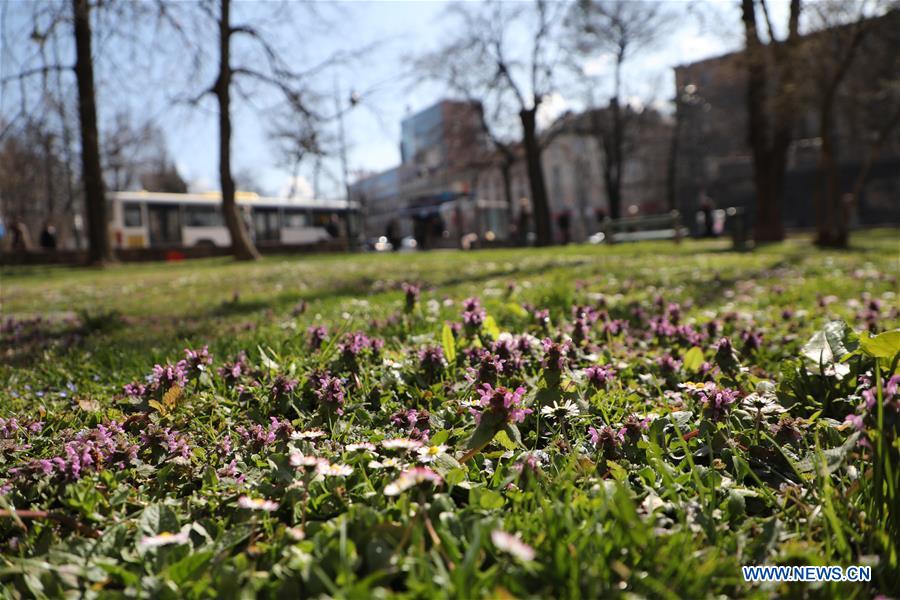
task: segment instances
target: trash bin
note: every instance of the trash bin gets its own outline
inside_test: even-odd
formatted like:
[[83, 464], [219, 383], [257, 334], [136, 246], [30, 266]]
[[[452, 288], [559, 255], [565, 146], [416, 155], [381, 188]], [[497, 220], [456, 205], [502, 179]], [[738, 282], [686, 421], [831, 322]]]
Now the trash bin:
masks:
[[726, 210], [727, 222], [727, 226], [730, 232], [734, 250], [739, 251], [744, 251], [748, 249], [748, 236], [746, 210], [742, 207], [730, 207]]

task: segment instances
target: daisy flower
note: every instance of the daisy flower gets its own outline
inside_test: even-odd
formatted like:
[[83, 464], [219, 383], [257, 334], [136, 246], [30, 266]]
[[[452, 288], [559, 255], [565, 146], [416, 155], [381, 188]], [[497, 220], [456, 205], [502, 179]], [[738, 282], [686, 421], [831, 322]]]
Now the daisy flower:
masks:
[[441, 456], [445, 455], [447, 450], [447, 446], [442, 444], [438, 445], [434, 445], [421, 447], [416, 450], [419, 456], [419, 461], [423, 463], [429, 463], [435, 461]]
[[401, 473], [399, 477], [393, 482], [387, 485], [384, 489], [385, 496], [396, 496], [409, 489], [419, 484], [428, 482], [438, 486], [443, 480], [439, 474], [426, 467], [415, 467]]
[[546, 417], [556, 419], [561, 421], [570, 418], [576, 417], [581, 413], [578, 407], [572, 400], [567, 400], [561, 403], [554, 401], [553, 405], [544, 406], [541, 410], [541, 414]]
[[522, 541], [520, 536], [511, 534], [498, 529], [491, 532], [491, 539], [494, 545], [500, 550], [507, 553], [524, 562], [528, 562], [534, 560], [536, 553], [534, 548]]
[[423, 445], [421, 441], [415, 440], [408, 438], [394, 438], [383, 440], [381, 443], [382, 447], [389, 450], [397, 449], [404, 450], [410, 450], [419, 448]]
[[250, 510], [269, 512], [273, 512], [278, 509], [279, 504], [273, 501], [262, 499], [256, 499], [245, 496], [241, 496], [238, 500], [238, 507]]
[[189, 542], [189, 534], [186, 529], [178, 533], [168, 532], [163, 532], [154, 536], [145, 536], [139, 541], [138, 546], [143, 549], [148, 549], [162, 546], [178, 544], [185, 544]]
[[327, 434], [323, 431], [318, 429], [312, 429], [314, 430], [302, 431], [298, 431], [291, 434], [291, 439], [296, 440], [308, 440], [317, 439], [325, 436]]
[[316, 468], [318, 474], [329, 477], [346, 477], [353, 473], [353, 469], [350, 465], [330, 464], [323, 460]]

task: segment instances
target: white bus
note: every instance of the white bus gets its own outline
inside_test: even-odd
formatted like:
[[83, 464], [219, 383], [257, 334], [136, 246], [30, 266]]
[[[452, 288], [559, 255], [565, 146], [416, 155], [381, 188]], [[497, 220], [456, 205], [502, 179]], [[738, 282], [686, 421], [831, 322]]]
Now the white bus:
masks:
[[[113, 243], [118, 248], [230, 246], [230, 238], [221, 210], [221, 195], [217, 192], [187, 194], [138, 191], [108, 192], [108, 211]], [[344, 201], [314, 200], [307, 201], [262, 197], [254, 193], [236, 192], [236, 199], [255, 244], [286, 244], [290, 245], [313, 244], [340, 238], [346, 239], [349, 231], [356, 231], [356, 207]]]

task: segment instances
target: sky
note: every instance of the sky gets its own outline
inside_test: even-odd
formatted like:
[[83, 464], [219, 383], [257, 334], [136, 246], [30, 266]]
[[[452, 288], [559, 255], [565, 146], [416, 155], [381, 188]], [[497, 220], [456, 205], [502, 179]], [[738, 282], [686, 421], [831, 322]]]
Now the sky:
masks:
[[[289, 15], [272, 13], [272, 4], [256, 1], [236, 2], [233, 22], [260, 22], [280, 31], [277, 45], [292, 66], [300, 71], [337, 53], [369, 48], [339, 68], [324, 71], [314, 82], [325, 110], [334, 112], [337, 97], [345, 108], [351, 91], [364, 94], [362, 101], [343, 119], [350, 181], [361, 173], [384, 170], [399, 164], [400, 121], [407, 115], [430, 106], [448, 94], [438, 83], [418, 84], [406, 76], [412, 57], [436, 48], [453, 34], [455, 24], [447, 18], [448, 2], [423, 0], [384, 0], [311, 4], [311, 11], [297, 4], [287, 5]], [[209, 96], [195, 107], [176, 100], [196, 95], [215, 60], [207, 55], [207, 70], [186, 78], [187, 55], [170, 35], [152, 39], [159, 52], [148, 55], [106, 36], [102, 23], [97, 27], [98, 95], [102, 126], [118, 106], [128, 105], [136, 115], [153, 117], [164, 131], [170, 152], [184, 178], [197, 190], [217, 189], [217, 124], [214, 104]], [[674, 91], [672, 67], [738, 49], [742, 44], [737, 1], [713, 0], [698, 3], [685, 0], [664, 0], [668, 8], [680, 16], [677, 28], [660, 45], [636, 57], [625, 68], [625, 95], [635, 102], [666, 109]], [[303, 165], [298, 181], [281, 161], [269, 135], [271, 115], [276, 105], [272, 89], [249, 89], [249, 101], [235, 97], [233, 151], [235, 172], [248, 173], [269, 194], [284, 195], [292, 188], [302, 195], [312, 195], [316, 179], [312, 164]], [[25, 0], [0, 0], [6, 13], [3, 29], [3, 68], [8, 71], [22, 63], [34, 7]], [[540, 117], [545, 124], [566, 110], [577, 110], [585, 105], [582, 90], [559, 88], [545, 100]], [[342, 196], [341, 167], [336, 157], [325, 160], [318, 179], [320, 197]], [[605, 96], [610, 86], [609, 57], [598, 55], [589, 61], [589, 74], [596, 78], [599, 98]], [[784, 1], [778, 0], [773, 7], [773, 21], [783, 21]], [[215, 42], [214, 30], [194, 36], [204, 42]], [[15, 104], [10, 98], [0, 101], [0, 111], [8, 112]], [[337, 121], [328, 126], [337, 137]], [[251, 64], [259, 55], [249, 54]], [[107, 62], [118, 67], [102, 68]]]

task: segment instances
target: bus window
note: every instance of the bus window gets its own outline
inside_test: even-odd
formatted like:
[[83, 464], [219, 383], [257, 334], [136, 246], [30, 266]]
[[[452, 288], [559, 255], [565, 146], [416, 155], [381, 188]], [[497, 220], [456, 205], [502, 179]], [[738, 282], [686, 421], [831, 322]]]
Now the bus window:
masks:
[[212, 206], [200, 206], [184, 205], [184, 211], [185, 225], [188, 227], [220, 227], [224, 226], [224, 222], [222, 214], [218, 207]]
[[278, 210], [274, 208], [253, 208], [253, 219], [255, 232], [257, 241], [278, 241], [280, 238], [280, 227]]
[[284, 228], [295, 228], [297, 229], [307, 227], [307, 216], [304, 211], [296, 209], [286, 209], [284, 213]]
[[140, 204], [136, 203], [123, 203], [123, 219], [125, 227], [142, 227], [142, 209]]

